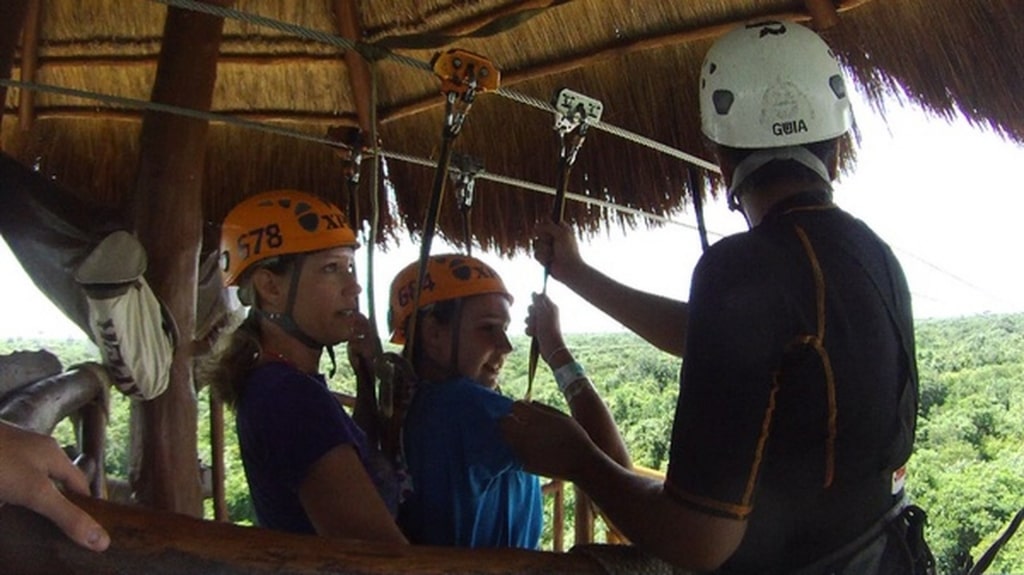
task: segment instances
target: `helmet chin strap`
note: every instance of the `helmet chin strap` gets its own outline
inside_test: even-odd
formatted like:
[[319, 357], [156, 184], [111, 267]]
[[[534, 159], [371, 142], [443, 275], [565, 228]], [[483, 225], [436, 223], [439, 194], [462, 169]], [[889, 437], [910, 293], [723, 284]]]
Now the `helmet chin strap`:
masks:
[[809, 151], [805, 146], [797, 146], [763, 149], [752, 153], [739, 162], [733, 172], [731, 184], [727, 192], [727, 199], [728, 205], [731, 210], [743, 212], [736, 192], [742, 185], [747, 178], [757, 170], [774, 161], [794, 161], [806, 167], [819, 176], [831, 188], [831, 180], [828, 169], [821, 159]]
[[262, 310], [256, 310], [259, 315], [277, 325], [290, 335], [306, 346], [317, 351], [326, 350], [331, 363], [331, 368], [329, 372], [329, 377], [333, 377], [336, 372], [336, 359], [333, 347], [318, 341], [303, 330], [294, 320], [293, 313], [297, 294], [299, 279], [305, 260], [305, 255], [297, 255], [292, 272], [286, 311], [282, 313], [276, 312], [266, 312]]

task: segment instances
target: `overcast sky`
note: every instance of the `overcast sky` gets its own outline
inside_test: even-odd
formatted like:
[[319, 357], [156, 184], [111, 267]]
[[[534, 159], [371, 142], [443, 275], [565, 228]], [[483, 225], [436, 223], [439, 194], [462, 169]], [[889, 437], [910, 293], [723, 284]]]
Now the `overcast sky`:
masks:
[[[893, 248], [908, 274], [917, 318], [951, 317], [988, 312], [1024, 312], [1024, 225], [1018, 220], [1024, 212], [1024, 148], [960, 121], [953, 124], [926, 116], [917, 109], [891, 110], [888, 128], [864, 105], [854, 105], [863, 138], [856, 173], [844, 178], [837, 187], [836, 202], [874, 228]], [[692, 269], [700, 255], [700, 241], [694, 228], [671, 224], [651, 231], [642, 226], [624, 234], [616, 228], [580, 246], [583, 257], [613, 277], [642, 289], [677, 298], [686, 298]], [[0, 272], [5, 279], [5, 297], [0, 300], [0, 336], [84, 337], [32, 284], [4, 244], [0, 245]], [[530, 292], [540, 290], [543, 270], [528, 255], [509, 260], [475, 252], [498, 270], [516, 297], [511, 333], [521, 333]], [[548, 292], [562, 310], [563, 329], [568, 332], [618, 331], [623, 328], [551, 280]], [[375, 289], [379, 322], [386, 316], [388, 282], [398, 270], [418, 257], [418, 246], [408, 239], [385, 254], [378, 251]], [[727, 211], [721, 200], [706, 206], [707, 225], [710, 231], [728, 235], [746, 228], [741, 216]], [[673, 218], [690, 226], [695, 222], [691, 213], [678, 213]], [[435, 239], [433, 254], [453, 250]], [[591, 138], [611, 138], [611, 134], [596, 132]]]

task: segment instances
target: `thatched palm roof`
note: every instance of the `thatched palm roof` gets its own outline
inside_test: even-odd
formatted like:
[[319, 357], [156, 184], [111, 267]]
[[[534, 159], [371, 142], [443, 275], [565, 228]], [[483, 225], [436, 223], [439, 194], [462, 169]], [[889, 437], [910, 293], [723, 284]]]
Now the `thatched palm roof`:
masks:
[[[808, 21], [811, 10], [838, 8], [838, 24], [824, 31], [858, 82], [880, 105], [882, 96], [896, 92], [942, 117], [962, 113], [969, 121], [1024, 143], [1024, 40], [1024, 7], [1016, 0], [706, 0], [688, 2], [656, 0], [436, 0], [411, 2], [407, 0], [239, 0], [233, 8], [331, 35], [356, 34], [363, 43], [393, 46], [429, 40], [423, 34], [463, 35], [491, 22], [509, 23], [517, 12], [523, 22], [490, 36], [460, 39], [438, 48], [392, 50], [397, 54], [426, 63], [437, 50], [456, 46], [487, 56], [502, 70], [503, 87], [545, 102], [561, 86], [601, 99], [605, 106], [604, 121], [696, 156], [704, 155], [697, 119], [696, 81], [701, 59], [712, 39], [733, 24], [767, 17]], [[437, 158], [443, 112], [437, 77], [386, 57], [366, 67], [333, 45], [230, 18], [225, 24], [212, 111], [322, 138], [330, 127], [368, 125], [368, 108], [358, 102], [371, 93], [368, 70], [375, 79], [376, 113], [383, 149], [425, 159]], [[167, 7], [151, 1], [39, 0], [38, 40], [27, 42], [14, 65], [13, 78], [146, 101], [152, 89]], [[109, 203], [123, 202], [134, 190], [142, 112], [128, 107], [44, 92], [19, 101], [25, 90], [8, 89], [1, 140], [3, 148], [81, 194]], [[204, 218], [216, 223], [239, 198], [273, 187], [298, 187], [341, 201], [344, 185], [342, 162], [329, 146], [215, 121], [209, 132], [205, 175]], [[687, 163], [604, 131], [591, 131], [573, 173], [570, 191], [663, 216], [679, 209], [688, 201]], [[455, 148], [481, 160], [486, 171], [552, 187], [559, 149], [551, 114], [495, 94], [483, 94], [474, 105]], [[507, 252], [523, 245], [534, 222], [549, 216], [551, 197], [496, 182], [479, 181], [473, 211], [473, 230], [481, 244]], [[384, 218], [384, 230], [420, 228], [433, 176], [431, 168], [393, 160], [388, 163], [395, 190], [396, 220]], [[571, 201], [567, 216], [589, 231], [623, 217], [632, 225], [636, 218]], [[445, 235], [461, 239], [461, 221], [450, 198], [440, 224]], [[359, 213], [369, 214], [369, 163], [363, 169]]]

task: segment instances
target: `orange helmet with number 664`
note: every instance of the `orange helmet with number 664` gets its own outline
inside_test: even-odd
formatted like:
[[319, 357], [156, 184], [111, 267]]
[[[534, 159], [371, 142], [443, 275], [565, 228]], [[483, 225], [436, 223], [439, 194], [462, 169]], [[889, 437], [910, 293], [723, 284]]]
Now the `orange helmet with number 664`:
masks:
[[261, 193], [247, 198], [235, 206], [225, 218], [221, 228], [220, 262], [225, 286], [236, 285], [244, 272], [259, 262], [279, 256], [304, 253], [345, 246], [358, 247], [355, 232], [347, 225], [344, 213], [334, 204], [308, 193], [294, 190], [278, 190]]
[[[511, 302], [513, 298], [496, 272], [487, 264], [473, 257], [457, 254], [433, 255], [428, 260], [421, 288], [419, 308], [423, 309], [435, 303], [477, 295], [496, 293], [504, 295]], [[403, 345], [406, 341], [406, 326], [414, 311], [416, 295], [414, 289], [419, 272], [420, 265], [418, 261], [408, 265], [397, 274], [391, 285], [388, 320], [392, 343]]]

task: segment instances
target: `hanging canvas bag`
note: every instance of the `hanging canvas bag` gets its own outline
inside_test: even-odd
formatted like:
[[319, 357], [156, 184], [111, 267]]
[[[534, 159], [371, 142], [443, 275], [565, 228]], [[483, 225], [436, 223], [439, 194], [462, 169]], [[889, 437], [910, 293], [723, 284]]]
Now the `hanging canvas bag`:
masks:
[[133, 235], [125, 231], [117, 231], [104, 238], [76, 270], [75, 279], [84, 289], [87, 297], [90, 332], [100, 351], [104, 363], [113, 377], [115, 386], [123, 393], [135, 399], [150, 400], [164, 392], [169, 383], [172, 358], [177, 335], [173, 321], [144, 279], [147, 262], [144, 248]]

